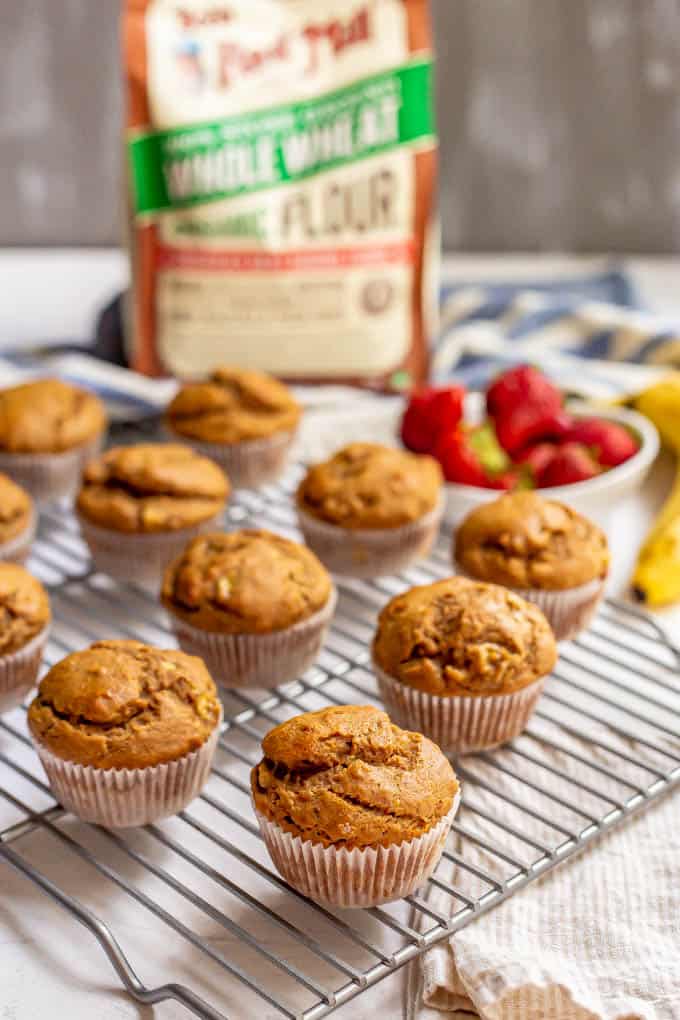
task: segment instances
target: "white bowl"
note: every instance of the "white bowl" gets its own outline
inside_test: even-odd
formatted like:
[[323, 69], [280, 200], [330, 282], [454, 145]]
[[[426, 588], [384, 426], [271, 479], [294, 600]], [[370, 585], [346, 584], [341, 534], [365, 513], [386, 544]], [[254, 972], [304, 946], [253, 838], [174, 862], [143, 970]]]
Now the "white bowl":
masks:
[[[632, 458], [592, 479], [568, 485], [537, 490], [542, 496], [565, 503], [600, 525], [605, 531], [609, 529], [612, 514], [621, 503], [641, 487], [659, 451], [660, 442], [656, 428], [648, 419], [634, 411], [621, 408], [603, 409], [584, 403], [569, 403], [568, 410], [575, 418], [598, 417], [625, 425], [636, 433], [640, 441], [640, 449]], [[446, 501], [444, 520], [446, 525], [455, 526], [474, 508], [499, 497], [502, 493], [496, 490], [458, 484], [448, 483], [444, 486]], [[481, 421], [484, 407], [479, 399], [466, 404], [466, 421]]]

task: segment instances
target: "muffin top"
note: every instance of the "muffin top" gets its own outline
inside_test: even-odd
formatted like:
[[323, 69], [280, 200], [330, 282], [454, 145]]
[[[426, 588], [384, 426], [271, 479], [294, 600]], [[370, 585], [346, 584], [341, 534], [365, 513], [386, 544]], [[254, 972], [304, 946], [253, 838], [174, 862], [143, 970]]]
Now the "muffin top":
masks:
[[181, 556], [166, 568], [162, 589], [162, 601], [170, 611], [202, 630], [226, 633], [265, 633], [283, 629], [310, 617], [327, 604], [332, 588], [329, 574], [310, 549], [266, 530], [243, 530], [234, 532], [202, 535], [191, 541]]
[[535, 588], [549, 590], [562, 590], [607, 577], [609, 554], [606, 536], [601, 529], [569, 507], [558, 502], [545, 499], [532, 490], [509, 494], [476, 508], [465, 519], [455, 535], [455, 558], [464, 572], [475, 578], [517, 588]]
[[441, 469], [433, 458], [369, 443], [353, 443], [340, 450], [329, 460], [312, 467], [299, 486], [297, 494], [298, 506], [304, 511], [326, 522], [349, 529], [379, 529], [396, 527], [418, 520], [437, 506], [442, 483]]
[[10, 453], [55, 453], [67, 450], [93, 440], [106, 428], [106, 413], [100, 400], [92, 393], [57, 379], [47, 378], [0, 390], [0, 449]]
[[34, 512], [32, 500], [26, 491], [4, 474], [0, 473], [0, 544], [4, 544], [17, 536], [26, 529]]
[[88, 520], [103, 527], [125, 532], [155, 532], [172, 531], [198, 524], [211, 518], [222, 510], [229, 493], [229, 483], [222, 469], [211, 460], [196, 453], [189, 447], [173, 444], [140, 444], [112, 448], [88, 464], [83, 474], [83, 483], [77, 499], [77, 510]]
[[209, 738], [220, 718], [220, 704], [215, 685], [202, 660], [176, 650], [161, 650], [136, 641], [103, 640], [84, 650], [71, 654], [53, 666], [43, 678], [28, 714], [29, 726], [35, 738], [57, 757], [71, 762], [103, 769], [142, 768], [171, 761], [198, 749]]
[[15, 564], [2, 562], [0, 566], [0, 655], [6, 655], [14, 652], [26, 645], [47, 625], [51, 617], [50, 606], [48, 596], [42, 584], [24, 568]]
[[302, 414], [301, 408], [287, 387], [271, 376], [259, 372], [218, 366], [207, 381], [184, 384], [170, 404], [166, 413], [166, 420], [170, 428], [179, 435], [205, 442], [230, 444], [267, 437], [279, 432], [295, 430]]
[[557, 651], [553, 632], [539, 608], [504, 588], [459, 577], [453, 577], [429, 585], [416, 587], [392, 599], [381, 612], [373, 645], [374, 661], [385, 673], [409, 686], [438, 696], [507, 694], [520, 689], [550, 672], [556, 663]]
[[251, 786], [256, 810], [291, 834], [327, 846], [353, 848], [397, 844], [418, 837], [438, 823], [451, 809], [459, 784], [447, 759], [436, 745], [421, 734], [403, 730], [392, 723], [386, 713], [370, 706], [336, 706], [294, 717], [271, 730], [263, 740], [264, 759], [251, 771]]

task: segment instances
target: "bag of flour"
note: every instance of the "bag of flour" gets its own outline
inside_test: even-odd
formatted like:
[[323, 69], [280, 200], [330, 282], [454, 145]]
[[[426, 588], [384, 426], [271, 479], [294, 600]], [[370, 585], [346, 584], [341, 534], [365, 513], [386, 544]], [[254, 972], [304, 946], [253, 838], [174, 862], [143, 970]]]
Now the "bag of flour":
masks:
[[436, 145], [432, 106], [433, 71], [428, 0], [124, 0], [124, 54], [127, 88], [127, 139], [133, 287], [128, 326], [130, 364], [144, 373], [202, 377], [218, 362], [260, 368], [295, 381], [349, 382], [383, 388], [403, 388], [425, 378], [437, 273], [438, 241], [435, 228]]

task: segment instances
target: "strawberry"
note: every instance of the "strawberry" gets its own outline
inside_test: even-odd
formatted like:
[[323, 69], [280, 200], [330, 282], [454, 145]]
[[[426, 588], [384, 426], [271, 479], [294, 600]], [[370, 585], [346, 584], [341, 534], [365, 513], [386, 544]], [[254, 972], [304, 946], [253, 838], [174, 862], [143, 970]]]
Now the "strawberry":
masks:
[[540, 440], [560, 438], [571, 424], [571, 420], [563, 409], [561, 392], [548, 378], [532, 366], [524, 365], [507, 371], [495, 381], [487, 392], [487, 412], [495, 419], [497, 436], [501, 446], [512, 456], [517, 454], [523, 448]]
[[443, 432], [452, 433], [462, 420], [465, 391], [464, 387], [455, 386], [451, 387], [427, 387], [412, 393], [402, 420], [401, 432], [402, 443], [410, 450], [421, 453], [429, 453], [434, 450], [438, 436]]
[[558, 448], [555, 443], [547, 442], [539, 442], [524, 449], [515, 457], [515, 464], [519, 465], [528, 469], [534, 479], [538, 477], [548, 466]]
[[567, 433], [568, 440], [579, 443], [591, 448], [600, 465], [607, 467], [615, 467], [629, 459], [638, 452], [639, 446], [629, 431], [623, 426], [617, 423], [598, 418], [576, 420]]
[[541, 440], [561, 438], [571, 426], [571, 419], [562, 408], [560, 404], [555, 404], [551, 396], [544, 399], [539, 399], [519, 405], [496, 419], [496, 430], [498, 439], [502, 447], [512, 456], [527, 446]]
[[500, 375], [487, 390], [486, 400], [487, 412], [491, 417], [500, 418], [527, 404], [539, 405], [546, 409], [551, 408], [556, 411], [562, 406], [562, 396], [558, 388], [544, 375], [537, 369], [529, 365], [521, 365], [507, 371]]
[[470, 442], [469, 434], [460, 428], [452, 432], [441, 435], [434, 452], [442, 467], [446, 481], [480, 487], [490, 487], [491, 478], [485, 470]]
[[430, 452], [432, 448], [432, 430], [429, 418], [429, 400], [425, 393], [414, 392], [411, 396], [401, 422], [401, 438], [405, 447], [413, 452], [422, 453]]
[[593, 478], [600, 473], [600, 468], [587, 447], [575, 442], [567, 442], [559, 447], [546, 467], [537, 475], [537, 483], [540, 488], [554, 487], [572, 484]]

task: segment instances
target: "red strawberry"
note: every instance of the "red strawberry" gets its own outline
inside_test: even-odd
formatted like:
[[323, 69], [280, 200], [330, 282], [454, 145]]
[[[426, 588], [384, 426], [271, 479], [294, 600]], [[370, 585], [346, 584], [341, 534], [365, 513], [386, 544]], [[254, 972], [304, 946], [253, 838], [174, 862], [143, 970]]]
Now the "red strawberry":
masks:
[[505, 372], [498, 377], [487, 390], [486, 402], [488, 414], [492, 417], [502, 417], [523, 405], [537, 403], [545, 408], [552, 407], [555, 412], [562, 404], [562, 396], [558, 388], [544, 375], [537, 369], [529, 365], [521, 365]]
[[606, 467], [615, 467], [629, 459], [638, 452], [639, 446], [629, 431], [623, 426], [617, 423], [598, 418], [591, 418], [578, 420], [573, 423], [567, 435], [568, 440], [580, 443], [592, 449], [599, 463]]
[[430, 451], [432, 447], [432, 431], [429, 419], [429, 399], [425, 393], [415, 393], [411, 395], [408, 405], [404, 413], [401, 424], [401, 440], [408, 449], [418, 453], [425, 453]]
[[438, 436], [443, 432], [453, 432], [462, 419], [465, 391], [464, 387], [428, 387], [412, 393], [402, 420], [401, 431], [402, 442], [408, 449], [421, 453], [428, 453], [434, 450]]
[[587, 448], [579, 443], [571, 442], [566, 442], [558, 448], [551, 460], [542, 472], [537, 476], [537, 483], [540, 488], [544, 488], [567, 485], [590, 479], [600, 474], [600, 468]]
[[516, 464], [528, 468], [534, 478], [538, 477], [548, 466], [558, 448], [556, 444], [549, 442], [540, 442], [523, 450], [515, 459]]
[[567, 432], [571, 425], [571, 419], [562, 408], [560, 404], [555, 404], [551, 396], [544, 401], [538, 400], [518, 405], [512, 410], [496, 418], [496, 430], [498, 439], [502, 447], [512, 456], [527, 446], [540, 440], [560, 438]]
[[434, 452], [442, 467], [446, 481], [480, 487], [490, 487], [491, 478], [486, 472], [470, 443], [468, 434], [461, 429], [441, 435]]

